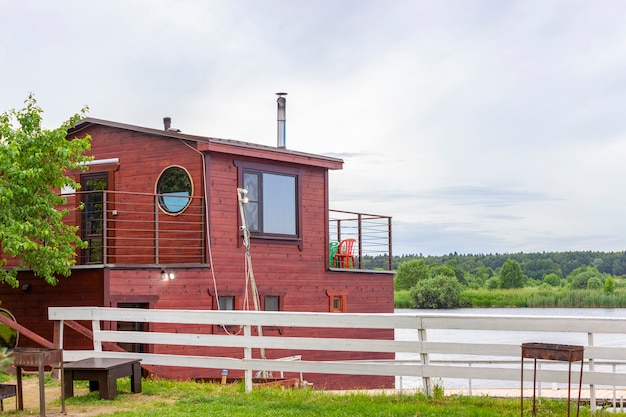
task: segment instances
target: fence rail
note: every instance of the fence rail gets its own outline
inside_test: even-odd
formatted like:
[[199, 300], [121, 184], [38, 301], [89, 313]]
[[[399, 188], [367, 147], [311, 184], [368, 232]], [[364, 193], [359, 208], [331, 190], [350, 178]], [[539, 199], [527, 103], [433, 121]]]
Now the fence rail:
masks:
[[[616, 345], [595, 346], [593, 342], [595, 334], [626, 335], [626, 319], [616, 318], [514, 316], [474, 316], [447, 314], [346, 314], [320, 313], [125, 309], [91, 307], [49, 308], [49, 319], [60, 323], [55, 327], [61, 331], [55, 338], [63, 348], [63, 320], [86, 320], [92, 323], [94, 339], [94, 350], [73, 351], [67, 349], [64, 354], [67, 360], [75, 360], [93, 356], [112, 357], [141, 357], [143, 364], [222, 369], [245, 370], [246, 390], [252, 389], [252, 371], [273, 371], [365, 375], [410, 376], [422, 378], [424, 391], [430, 395], [432, 378], [450, 378], [519, 381], [523, 371], [525, 381], [533, 381], [532, 369], [525, 367], [520, 373], [520, 366], [511, 367], [510, 364], [520, 360], [521, 348], [519, 344], [501, 343], [484, 343], [471, 337], [459, 342], [428, 341], [428, 332], [445, 330], [451, 334], [468, 330], [484, 330], [508, 332], [546, 332], [546, 337], [555, 333], [581, 333], [587, 335], [588, 343], [584, 346], [585, 366], [582, 383], [590, 386], [592, 404], [595, 400], [594, 386], [626, 387], [626, 371], [603, 372], [595, 369], [595, 365], [604, 362], [613, 364], [626, 362], [626, 349], [616, 341]], [[415, 340], [391, 340], [307, 337], [255, 336], [252, 329], [258, 326], [286, 326], [290, 328], [410, 329], [416, 331]], [[231, 357], [191, 356], [164, 354], [106, 352], [102, 350], [102, 342], [133, 343], [242, 348], [244, 355]], [[184, 333], [115, 331], [101, 329], [101, 322], [115, 322], [119, 321], [132, 322], [243, 326], [243, 335], [188, 334]], [[396, 360], [358, 361], [318, 361], [306, 360], [306, 352], [323, 350], [358, 352], [410, 353], [417, 355], [418, 361]], [[301, 351], [303, 360], [292, 362], [252, 358], [252, 349], [280, 349]], [[537, 370], [536, 381], [566, 383], [568, 379], [567, 369], [544, 369]], [[468, 358], [464, 364], [431, 362], [430, 357], [436, 354], [461, 354]], [[486, 356], [493, 358], [487, 367], [479, 361]], [[572, 372], [572, 380], [578, 380], [579, 370]]]

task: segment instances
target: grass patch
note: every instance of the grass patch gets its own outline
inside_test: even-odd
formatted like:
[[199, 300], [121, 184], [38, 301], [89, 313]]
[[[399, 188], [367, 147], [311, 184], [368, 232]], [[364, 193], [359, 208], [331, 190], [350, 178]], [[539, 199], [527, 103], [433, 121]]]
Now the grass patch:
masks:
[[[519, 399], [497, 399], [488, 397], [438, 396], [429, 399], [420, 393], [412, 394], [400, 394], [392, 393], [373, 395], [364, 392], [336, 393], [302, 389], [263, 388], [246, 394], [242, 384], [221, 385], [212, 383], [184, 382], [144, 379], [142, 394], [130, 394], [130, 381], [126, 378], [118, 381], [119, 394], [114, 401], [99, 400], [97, 393], [84, 394], [67, 400], [68, 416], [81, 416], [152, 417], [156, 416], [185, 417], [203, 416], [224, 417], [252, 416], [259, 417], [273, 416], [298, 417], [361, 417], [504, 417], [521, 415]], [[538, 400], [538, 416], [567, 415], [566, 401]], [[581, 407], [581, 416], [591, 416], [588, 407]], [[527, 401], [525, 415], [531, 415], [531, 402]], [[599, 410], [595, 415], [600, 416], [616, 415]], [[16, 415], [28, 415], [33, 412], [27, 410]]]
[[537, 293], [537, 288], [527, 287], [526, 288], [516, 289], [495, 289], [491, 290], [483, 289], [468, 289], [463, 292], [463, 297], [472, 307], [528, 307], [528, 298]]
[[410, 290], [400, 290], [394, 292], [394, 308], [413, 308], [413, 302], [410, 296]]

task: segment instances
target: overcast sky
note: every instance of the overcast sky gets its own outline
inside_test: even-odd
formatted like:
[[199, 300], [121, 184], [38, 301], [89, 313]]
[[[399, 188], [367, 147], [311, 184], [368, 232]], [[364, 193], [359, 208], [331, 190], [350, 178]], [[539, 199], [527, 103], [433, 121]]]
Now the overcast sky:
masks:
[[88, 104], [91, 117], [161, 129], [163, 116], [172, 116], [174, 126], [186, 133], [276, 145], [276, 92], [287, 91], [287, 148], [344, 158], [344, 170], [331, 172], [331, 208], [394, 216], [394, 253], [451, 254], [586, 250], [617, 251], [626, 250], [626, 116], [626, 1], [390, 0], [184, 0], [30, 1], [0, 0], [0, 111], [20, 107], [31, 91], [43, 109], [45, 127], [53, 128]]

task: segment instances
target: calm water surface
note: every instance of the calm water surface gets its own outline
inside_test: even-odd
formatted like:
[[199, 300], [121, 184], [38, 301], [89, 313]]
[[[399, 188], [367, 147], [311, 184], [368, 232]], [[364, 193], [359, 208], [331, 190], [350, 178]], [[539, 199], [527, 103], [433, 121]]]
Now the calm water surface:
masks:
[[[527, 342], [535, 342], [580, 345], [587, 345], [587, 335], [583, 333], [557, 333], [537, 332], [466, 330], [429, 330], [427, 336], [429, 341], [442, 341], [457, 342], [471, 340], [478, 340], [482, 343], [507, 344], [521, 344]], [[591, 317], [626, 318], [626, 309], [531, 308], [471, 308], [473, 309], [433, 310], [397, 309], [395, 313], [430, 314], [436, 313], [445, 314], [512, 316], [538, 316], [561, 317]], [[626, 335], [614, 335], [594, 334], [594, 345], [626, 346]], [[506, 359], [501, 357], [481, 357], [462, 355], [429, 355], [431, 362], [437, 361], [478, 359], [483, 360], [495, 359], [499, 360]], [[477, 380], [471, 382], [473, 387], [516, 387], [516, 382]], [[396, 386], [400, 387], [400, 382], [404, 388], [421, 388], [421, 378], [409, 377], [403, 377], [402, 381], [396, 377]], [[398, 329], [395, 335], [396, 340], [418, 340], [417, 330]], [[465, 380], [447, 379], [439, 382], [446, 388], [467, 388], [469, 382]], [[395, 357], [399, 360], [419, 360], [419, 355], [406, 353], [400, 353]], [[515, 358], [511, 358], [512, 362], [511, 366], [519, 368], [519, 362], [515, 363]], [[598, 364], [595, 370], [603, 370]]]

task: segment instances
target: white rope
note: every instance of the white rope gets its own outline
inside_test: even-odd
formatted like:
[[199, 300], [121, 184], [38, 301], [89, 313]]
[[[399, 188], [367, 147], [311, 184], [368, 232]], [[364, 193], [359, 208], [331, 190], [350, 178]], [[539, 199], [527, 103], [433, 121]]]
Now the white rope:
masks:
[[[213, 261], [211, 242], [209, 215], [208, 193], [206, 173], [206, 157], [204, 153], [199, 151], [181, 139], [179, 139], [181, 143], [200, 155], [202, 160], [202, 176], [203, 186], [205, 194], [204, 213], [205, 224], [207, 236], [207, 248], [209, 265], [212, 279], [215, 302], [218, 311], [220, 310], [219, 297], [217, 283]], [[220, 325], [228, 335], [238, 335], [242, 332], [243, 328], [241, 325], [236, 333], [232, 333], [227, 329], [225, 325]]]

